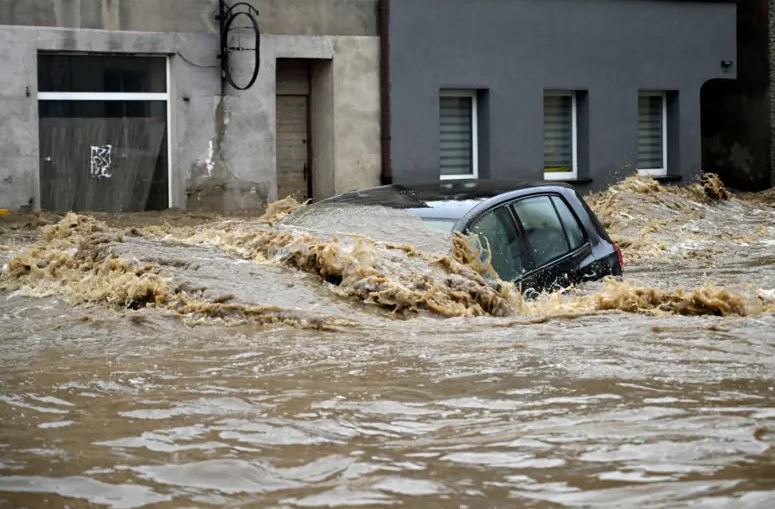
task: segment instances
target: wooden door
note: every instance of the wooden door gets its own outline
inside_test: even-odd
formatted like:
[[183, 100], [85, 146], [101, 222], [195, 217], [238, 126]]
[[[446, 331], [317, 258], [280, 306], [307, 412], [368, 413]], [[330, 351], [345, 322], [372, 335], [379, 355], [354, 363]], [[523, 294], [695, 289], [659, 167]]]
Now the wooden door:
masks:
[[278, 60], [277, 71], [277, 94], [276, 103], [277, 125], [276, 133], [277, 139], [277, 165], [278, 199], [291, 195], [302, 201], [311, 197], [311, 185], [309, 125], [309, 63], [302, 60]]

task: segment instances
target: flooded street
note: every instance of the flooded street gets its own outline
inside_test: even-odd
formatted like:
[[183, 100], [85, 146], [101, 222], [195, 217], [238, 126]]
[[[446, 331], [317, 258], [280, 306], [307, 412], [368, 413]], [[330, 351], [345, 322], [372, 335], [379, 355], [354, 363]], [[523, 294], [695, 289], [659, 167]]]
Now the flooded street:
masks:
[[510, 286], [489, 280], [445, 239], [396, 212], [339, 210], [336, 224], [289, 205], [260, 218], [160, 217], [33, 216], [3, 223], [0, 232], [0, 500], [0, 507], [449, 507], [474, 508], [509, 507], [775, 507], [775, 194], [721, 196], [699, 186], [668, 190], [651, 181], [632, 179], [588, 200], [627, 259], [624, 280], [599, 282], [526, 301]]

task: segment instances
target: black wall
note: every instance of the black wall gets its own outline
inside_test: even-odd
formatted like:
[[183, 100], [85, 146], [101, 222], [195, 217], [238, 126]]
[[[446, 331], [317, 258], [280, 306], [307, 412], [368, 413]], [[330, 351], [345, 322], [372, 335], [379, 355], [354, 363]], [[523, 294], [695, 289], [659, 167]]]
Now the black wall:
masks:
[[772, 136], [771, 125], [772, 107], [769, 100], [771, 59], [770, 54], [768, 0], [741, 0], [738, 4], [738, 81], [712, 80], [702, 88], [701, 101], [703, 152], [703, 170], [718, 173], [727, 185], [743, 190], [760, 190], [772, 185], [771, 150]]

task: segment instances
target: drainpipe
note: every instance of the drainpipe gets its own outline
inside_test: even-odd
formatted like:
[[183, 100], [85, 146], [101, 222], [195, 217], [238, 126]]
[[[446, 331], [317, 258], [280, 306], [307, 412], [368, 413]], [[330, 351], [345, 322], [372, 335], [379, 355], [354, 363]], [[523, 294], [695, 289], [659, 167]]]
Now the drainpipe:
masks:
[[380, 63], [380, 93], [381, 119], [380, 123], [381, 131], [381, 184], [386, 185], [392, 183], [391, 151], [391, 114], [390, 91], [390, 40], [389, 36], [390, 18], [390, 0], [380, 0], [379, 5]]

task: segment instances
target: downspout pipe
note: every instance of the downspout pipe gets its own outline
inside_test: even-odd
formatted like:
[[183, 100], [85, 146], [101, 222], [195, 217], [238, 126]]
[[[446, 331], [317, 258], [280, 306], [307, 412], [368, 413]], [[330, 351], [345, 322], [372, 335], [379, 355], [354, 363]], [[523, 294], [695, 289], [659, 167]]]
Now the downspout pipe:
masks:
[[391, 126], [390, 73], [390, 0], [379, 0], [379, 7], [380, 62], [380, 97], [381, 117], [380, 121], [381, 135], [381, 183], [385, 185], [392, 184], [391, 147]]

